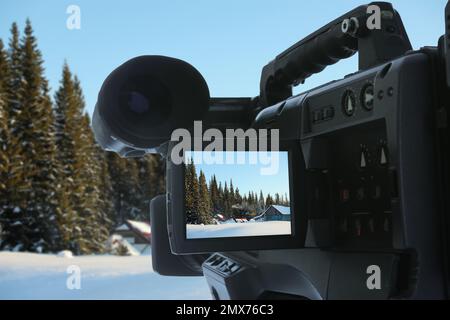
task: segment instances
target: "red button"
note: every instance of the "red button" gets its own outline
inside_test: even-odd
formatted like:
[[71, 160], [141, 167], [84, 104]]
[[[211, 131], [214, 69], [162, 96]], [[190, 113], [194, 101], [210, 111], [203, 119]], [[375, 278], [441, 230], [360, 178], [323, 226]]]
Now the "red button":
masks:
[[340, 201], [343, 202], [347, 202], [350, 198], [350, 193], [348, 189], [341, 189], [340, 192]]
[[361, 235], [362, 228], [361, 223], [359, 219], [358, 218], [355, 222], [355, 226], [356, 236], [360, 237]]

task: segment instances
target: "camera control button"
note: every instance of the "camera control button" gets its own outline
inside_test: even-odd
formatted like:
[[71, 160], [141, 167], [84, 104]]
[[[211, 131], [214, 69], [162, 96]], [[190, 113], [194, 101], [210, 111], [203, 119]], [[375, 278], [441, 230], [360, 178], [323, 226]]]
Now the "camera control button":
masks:
[[364, 109], [366, 109], [368, 111], [372, 110], [374, 105], [374, 88], [373, 84], [369, 83], [363, 87], [361, 94], [361, 103]]
[[350, 198], [350, 191], [347, 189], [341, 189], [339, 193], [339, 197], [341, 202], [347, 202]]
[[361, 187], [357, 189], [356, 194], [356, 198], [360, 201], [364, 200], [366, 198], [365, 191], [364, 187]]
[[326, 108], [324, 112], [326, 120], [327, 119], [332, 119], [334, 116], [334, 109], [333, 107], [329, 107], [327, 108]]
[[360, 164], [360, 168], [366, 168], [367, 166], [366, 156], [364, 151], [361, 151]]
[[354, 114], [356, 106], [356, 100], [355, 95], [352, 90], [347, 90], [346, 92], [345, 90], [342, 100], [342, 105], [343, 111], [347, 116], [351, 116]]
[[387, 91], [389, 97], [392, 97], [394, 94], [394, 88], [393, 87], [389, 87], [388, 89], [388, 93]]
[[359, 218], [355, 220], [355, 224], [354, 225], [355, 229], [355, 233], [357, 237], [360, 237], [362, 234], [362, 225], [360, 220]]
[[381, 196], [382, 190], [381, 192], [381, 187], [378, 185], [377, 185], [373, 187], [371, 196], [372, 198], [372, 199], [376, 200], [380, 198]]
[[385, 152], [385, 147], [381, 147], [380, 162], [381, 165], [386, 165], [388, 161], [387, 162], [386, 150]]

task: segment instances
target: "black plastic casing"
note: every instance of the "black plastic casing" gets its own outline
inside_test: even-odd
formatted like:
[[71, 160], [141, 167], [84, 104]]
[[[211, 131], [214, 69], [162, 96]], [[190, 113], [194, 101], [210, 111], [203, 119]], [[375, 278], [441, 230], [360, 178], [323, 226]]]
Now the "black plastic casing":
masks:
[[201, 255], [192, 255], [178, 256], [171, 253], [167, 229], [166, 195], [160, 195], [153, 198], [150, 205], [150, 219], [152, 227], [152, 267], [154, 271], [161, 275], [176, 276], [203, 276], [201, 264], [207, 258]]
[[[226, 274], [218, 272], [207, 263], [203, 265], [205, 275], [217, 299], [256, 299], [275, 292], [278, 296], [289, 295], [310, 299], [368, 299], [413, 298], [441, 299], [447, 297], [445, 260], [448, 254], [443, 245], [443, 229], [441, 223], [444, 215], [449, 214], [439, 209], [436, 158], [437, 147], [435, 143], [437, 98], [433, 89], [441, 79], [435, 79], [432, 61], [437, 55], [436, 47], [424, 51], [412, 52], [402, 57], [311, 90], [261, 111], [253, 126], [260, 128], [279, 128], [281, 139], [291, 139], [300, 146], [307, 172], [330, 172], [331, 176], [325, 187], [331, 196], [323, 199], [321, 210], [313, 210], [309, 206], [307, 214], [308, 226], [305, 247], [292, 250], [268, 250], [262, 245], [259, 251], [231, 253], [225, 256], [239, 262], [240, 268], [237, 272]], [[365, 172], [357, 168], [359, 159], [345, 149], [350, 147], [360, 151], [360, 142], [371, 143], [373, 137], [381, 137], [388, 150], [388, 164], [383, 168], [387, 182], [382, 189], [386, 196], [391, 218], [391, 228], [379, 242], [376, 238], [365, 239], [356, 237], [341, 239], [337, 233], [337, 219], [340, 213], [335, 196], [337, 191], [333, 182], [341, 173], [337, 168], [353, 168], [351, 179], [360, 177]], [[362, 109], [358, 94], [368, 81], [374, 85], [375, 99], [373, 109], [369, 111]], [[380, 266], [382, 273], [382, 284], [380, 290], [369, 290], [366, 285], [367, 269], [370, 265]], [[342, 96], [348, 90], [352, 90], [358, 98], [355, 113], [350, 117], [342, 112]], [[318, 110], [333, 106], [336, 114], [330, 119], [313, 123], [312, 115]], [[348, 157], [335, 157], [337, 147], [343, 147], [342, 153]], [[309, 183], [301, 188], [309, 194], [313, 184]], [[250, 286], [244, 279], [261, 279]], [[274, 268], [286, 271], [273, 273]]]

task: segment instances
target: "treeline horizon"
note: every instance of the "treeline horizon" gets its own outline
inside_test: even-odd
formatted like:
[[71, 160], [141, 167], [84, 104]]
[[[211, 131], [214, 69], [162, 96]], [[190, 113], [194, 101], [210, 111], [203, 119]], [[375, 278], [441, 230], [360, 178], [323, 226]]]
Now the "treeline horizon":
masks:
[[164, 163], [160, 157], [148, 156], [137, 159], [123, 159], [113, 153], [106, 153], [96, 144], [90, 125], [89, 115], [85, 111], [85, 102], [80, 80], [71, 71], [66, 61], [63, 65], [60, 83], [52, 99], [48, 82], [43, 65], [44, 61], [29, 19], [27, 19], [22, 37], [16, 23], [12, 24], [8, 47], [0, 40], [0, 250], [55, 252], [66, 249], [78, 254], [102, 253], [105, 249], [105, 242], [113, 229], [126, 219], [149, 220], [149, 199], [164, 192]]
[[184, 164], [185, 180], [185, 201], [186, 223], [191, 224], [210, 224], [214, 222], [216, 215], [221, 214], [225, 219], [236, 218], [252, 218], [261, 213], [271, 205], [277, 205], [290, 206], [290, 202], [287, 194], [283, 195], [276, 193], [272, 196], [269, 192], [265, 198], [262, 190], [255, 192], [250, 191], [242, 196], [239, 188], [234, 186], [231, 177], [229, 182], [225, 181], [223, 185], [221, 181], [218, 182], [214, 174], [207, 183], [205, 173], [201, 169], [198, 174], [192, 159]]

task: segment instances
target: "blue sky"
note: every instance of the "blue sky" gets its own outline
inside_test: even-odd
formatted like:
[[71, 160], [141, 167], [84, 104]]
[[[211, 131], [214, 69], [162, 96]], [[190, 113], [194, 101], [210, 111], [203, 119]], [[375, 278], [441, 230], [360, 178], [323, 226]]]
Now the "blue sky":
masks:
[[[145, 54], [162, 54], [186, 60], [195, 66], [207, 80], [212, 96], [258, 96], [259, 76], [262, 67], [284, 49], [333, 19], [365, 1], [339, 0], [306, 1], [300, 0], [279, 1], [235, 0], [220, 1], [200, 0], [185, 1], [181, 0], [112, 1], [62, 0], [2, 0], [0, 4], [0, 36], [6, 43], [9, 36], [9, 29], [13, 21], [18, 22], [21, 30], [27, 17], [31, 18], [45, 61], [46, 74], [53, 90], [57, 88], [65, 58], [74, 72], [79, 76], [85, 93], [88, 111], [92, 113], [98, 91], [105, 77], [116, 67], [132, 57]], [[444, 31], [443, 11], [446, 0], [393, 0], [394, 5], [401, 14], [414, 48], [436, 44], [438, 38]], [[307, 80], [306, 84], [297, 88], [295, 92], [302, 91], [356, 70], [358, 60], [354, 56]], [[68, 30], [66, 26], [66, 8], [73, 3], [81, 8], [81, 30]]]
[[[270, 175], [261, 175], [261, 168], [268, 167], [267, 162], [250, 163], [248, 153], [247, 151], [245, 157], [246, 160], [244, 164], [237, 164], [237, 157], [234, 158], [235, 163], [217, 164], [196, 163], [196, 171], [199, 176], [200, 170], [204, 172], [207, 181], [209, 182], [210, 178], [215, 175], [218, 182], [222, 182], [223, 187], [226, 180], [229, 188], [229, 182], [232, 178], [234, 188], [238, 187], [241, 195], [247, 194], [251, 191], [259, 193], [261, 189], [265, 197], [269, 193], [273, 196], [277, 193], [284, 196], [286, 193], [289, 198], [289, 183], [288, 156], [288, 152], [278, 152], [278, 170]], [[217, 152], [218, 157], [225, 154], [233, 154], [229, 152]], [[189, 151], [186, 155], [187, 159], [193, 158]], [[225, 163], [225, 156], [223, 158]]]

